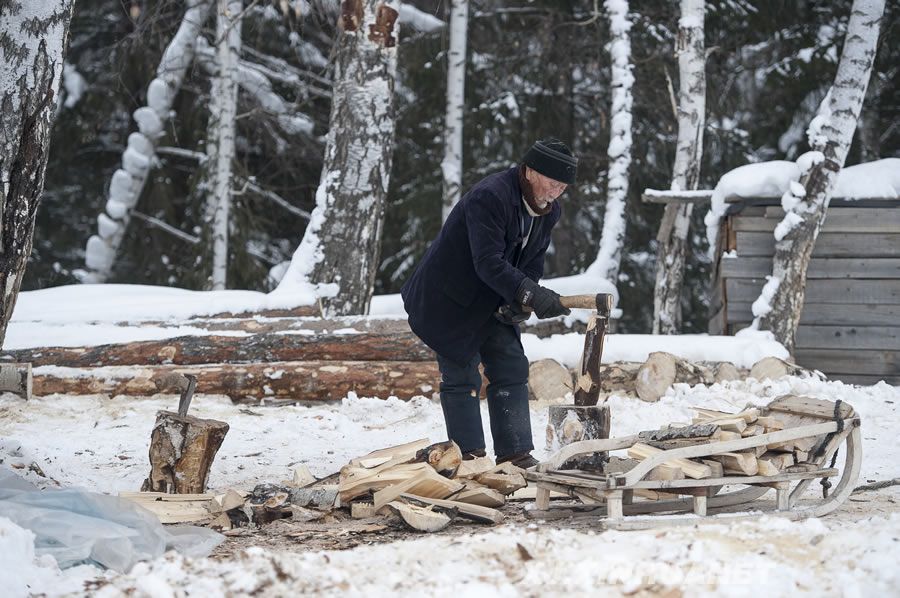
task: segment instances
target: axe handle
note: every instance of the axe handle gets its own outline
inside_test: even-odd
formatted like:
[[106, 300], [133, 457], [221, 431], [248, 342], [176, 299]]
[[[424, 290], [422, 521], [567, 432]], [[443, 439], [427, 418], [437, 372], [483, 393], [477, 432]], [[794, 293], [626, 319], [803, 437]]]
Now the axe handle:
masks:
[[[582, 295], [560, 296], [560, 303], [565, 307], [571, 309], [584, 309], [597, 310], [597, 295], [584, 294]], [[609, 317], [613, 304], [613, 298], [611, 294], [603, 294], [602, 296], [606, 301], [605, 306], [601, 304], [601, 308], [597, 314], [603, 317]], [[531, 306], [522, 306], [523, 311], [528, 312], [532, 311]]]
[[[583, 295], [561, 296], [560, 301], [564, 307], [572, 309], [597, 309], [597, 295], [585, 294]], [[603, 296], [606, 300], [605, 310], [603, 304], [598, 312], [601, 315], [608, 315], [612, 308], [612, 295], [607, 294]]]

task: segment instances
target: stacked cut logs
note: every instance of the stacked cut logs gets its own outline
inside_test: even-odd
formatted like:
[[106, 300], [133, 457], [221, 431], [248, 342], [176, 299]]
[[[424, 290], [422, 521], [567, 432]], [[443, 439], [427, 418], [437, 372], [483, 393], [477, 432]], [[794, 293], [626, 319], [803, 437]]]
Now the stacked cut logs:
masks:
[[[802, 423], [789, 414], [782, 414], [762, 416], [757, 408], [749, 408], [737, 413], [732, 413], [696, 408], [697, 415], [691, 424], [673, 425], [658, 430], [638, 433], [638, 442], [627, 450], [629, 458], [639, 461], [657, 454], [662, 450], [740, 439], [779, 431]], [[819, 439], [814, 436], [778, 443], [772, 443], [745, 450], [715, 454], [695, 459], [673, 459], [653, 469], [644, 479], [651, 480], [675, 480], [689, 478], [697, 479], [733, 476], [774, 476], [786, 471], [810, 467], [807, 462]]]

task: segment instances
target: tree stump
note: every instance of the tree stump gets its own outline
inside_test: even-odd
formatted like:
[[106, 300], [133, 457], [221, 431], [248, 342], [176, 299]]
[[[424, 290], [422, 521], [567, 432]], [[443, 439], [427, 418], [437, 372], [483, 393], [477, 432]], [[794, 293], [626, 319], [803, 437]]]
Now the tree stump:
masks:
[[32, 393], [32, 386], [33, 382], [32, 373], [32, 367], [31, 363], [8, 363], [6, 364], [0, 364], [0, 392], [9, 392], [18, 395], [26, 400], [30, 400]]
[[[554, 452], [569, 444], [583, 440], [600, 439], [609, 438], [610, 426], [610, 411], [606, 404], [586, 406], [566, 405], [554, 405], [549, 408], [549, 417], [546, 431], [547, 439], [547, 450]], [[608, 456], [605, 452], [589, 456], [572, 459], [563, 464], [562, 469], [571, 468], [586, 470], [599, 470], [606, 461]]]
[[568, 393], [572, 393], [574, 389], [572, 374], [567, 368], [555, 360], [551, 359], [543, 359], [530, 364], [529, 371], [529, 399], [534, 401], [549, 400], [555, 400], [565, 398]]
[[635, 383], [636, 392], [641, 399], [648, 402], [655, 402], [676, 382], [689, 384], [712, 383], [713, 375], [708, 369], [665, 352], [654, 352], [649, 355], [648, 359], [638, 371]]
[[209, 472], [216, 454], [222, 443], [229, 428], [227, 423], [215, 420], [198, 418], [167, 411], [159, 411], [152, 434], [149, 455], [152, 470], [140, 490], [184, 494], [201, 494], [205, 492]]

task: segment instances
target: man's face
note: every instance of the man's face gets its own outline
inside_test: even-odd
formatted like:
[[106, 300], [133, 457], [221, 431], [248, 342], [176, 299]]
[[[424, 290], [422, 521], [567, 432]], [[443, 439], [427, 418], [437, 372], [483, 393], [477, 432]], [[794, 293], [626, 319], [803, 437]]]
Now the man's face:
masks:
[[557, 199], [567, 188], [567, 184], [554, 180], [526, 167], [526, 178], [531, 184], [535, 199], [541, 209]]

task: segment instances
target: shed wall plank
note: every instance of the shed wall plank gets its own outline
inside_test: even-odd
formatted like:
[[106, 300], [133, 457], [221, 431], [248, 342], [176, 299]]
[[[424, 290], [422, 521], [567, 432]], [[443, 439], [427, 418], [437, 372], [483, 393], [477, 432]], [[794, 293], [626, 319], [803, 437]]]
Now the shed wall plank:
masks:
[[[855, 279], [879, 279], [900, 278], [900, 258], [814, 258], [810, 260], [807, 275], [807, 279], [838, 279], [842, 278]], [[772, 273], [772, 258], [768, 257], [739, 257], [721, 259], [721, 266], [722, 276], [726, 278], [762, 278]]]
[[[805, 299], [811, 303], [837, 304], [900, 305], [900, 279], [851, 280], [847, 279], [812, 279], [807, 281]], [[747, 302], [751, 303], [757, 299], [766, 280], [755, 278], [733, 278], [726, 280], [726, 296], [728, 301]]]
[[[896, 233], [823, 233], [819, 235], [813, 250], [813, 257], [900, 257], [900, 232]], [[774, 254], [775, 241], [772, 234], [765, 232], [736, 232], [736, 246], [738, 257], [770, 256]]]

